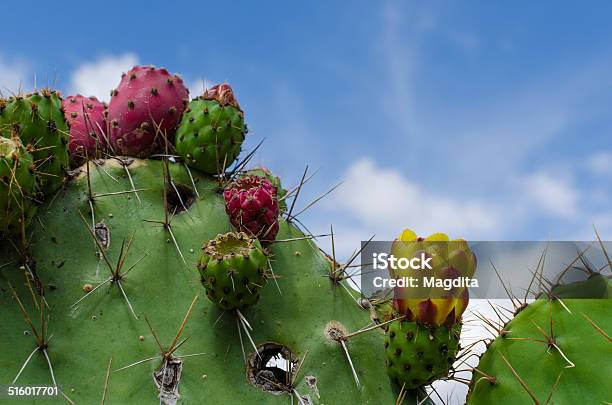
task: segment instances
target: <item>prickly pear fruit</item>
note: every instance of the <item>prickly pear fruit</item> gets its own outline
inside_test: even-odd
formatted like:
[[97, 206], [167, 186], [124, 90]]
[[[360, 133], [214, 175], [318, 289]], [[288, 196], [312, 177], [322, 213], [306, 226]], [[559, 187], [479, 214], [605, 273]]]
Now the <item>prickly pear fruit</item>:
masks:
[[413, 389], [432, 382], [437, 379], [448, 374], [449, 369], [455, 360], [459, 347], [459, 338], [461, 331], [461, 324], [456, 324], [452, 327], [441, 326], [433, 327], [418, 323], [405, 320], [397, 320], [389, 324], [385, 336], [385, 354], [389, 377], [400, 386], [405, 385], [405, 389]]
[[101, 152], [105, 152], [107, 147], [108, 142], [106, 134], [106, 115], [107, 106], [95, 97], [87, 97], [77, 94], [64, 99], [62, 103], [66, 120], [70, 127], [70, 140], [68, 145], [71, 159], [74, 163], [79, 164], [85, 160], [99, 156]]
[[176, 149], [188, 165], [209, 174], [217, 174], [222, 172], [234, 162], [239, 155], [246, 132], [246, 126], [244, 122], [244, 115], [235, 97], [231, 88], [228, 84], [219, 84], [205, 91], [203, 95], [191, 101], [184, 115], [177, 131], [176, 142]]
[[281, 181], [279, 177], [274, 175], [270, 170], [262, 166], [259, 167], [256, 167], [246, 171], [243, 177], [251, 176], [252, 175], [263, 177], [265, 178], [276, 188], [279, 206], [279, 211], [282, 213], [286, 211], [287, 207], [285, 197], [288, 191], [282, 187]]
[[258, 301], [260, 294], [260, 290], [265, 283], [265, 275], [268, 264], [266, 256], [258, 240], [250, 237], [243, 232], [221, 234], [206, 243], [202, 248], [203, 252], [198, 265], [202, 283], [206, 289], [207, 297], [224, 310], [243, 309]]
[[[421, 286], [417, 287], [395, 287], [393, 304], [395, 317], [401, 318], [390, 323], [387, 327], [385, 341], [385, 352], [389, 375], [394, 381], [408, 389], [414, 389], [447, 375], [456, 357], [459, 347], [459, 338], [461, 330], [461, 316], [468, 304], [469, 296], [467, 288], [446, 290]], [[424, 253], [427, 257], [431, 257], [432, 276], [438, 279], [461, 277], [472, 277], [476, 268], [476, 258], [464, 240], [449, 240], [448, 236], [440, 233], [424, 238], [417, 237], [415, 233], [406, 229], [392, 245], [392, 253], [395, 257], [411, 259]], [[415, 277], [421, 269], [398, 269], [391, 269], [392, 277]]]
[[35, 187], [35, 176], [33, 172], [34, 165], [32, 157], [23, 147], [18, 138], [9, 139], [0, 136], [0, 235], [7, 235], [12, 236], [22, 234], [37, 210], [32, 200]]
[[24, 96], [17, 96], [9, 98], [5, 108], [0, 108], [0, 131], [4, 137], [18, 136], [23, 144], [32, 154], [40, 190], [46, 195], [55, 192], [63, 183], [69, 167], [68, 143], [69, 139], [69, 128], [64, 118], [61, 97], [58, 92], [49, 89], [44, 89]]
[[492, 320], [503, 325], [496, 339], [487, 344], [487, 349], [473, 372], [466, 404], [473, 405], [498, 403], [509, 404], [539, 403], [580, 404], [608, 403], [612, 397], [609, 380], [612, 370], [612, 341], [610, 337], [612, 322], [610, 315], [612, 304], [609, 294], [612, 281], [601, 274], [591, 274], [588, 280], [557, 286], [531, 303], [517, 307], [512, 320]]
[[249, 176], [237, 180], [228, 185], [224, 192], [225, 206], [226, 211], [229, 216], [231, 224], [238, 229], [256, 237], [263, 241], [269, 241], [274, 240], [278, 232], [279, 226], [278, 220], [279, 212], [277, 194], [277, 190], [267, 179], [257, 176]]
[[136, 66], [123, 75], [118, 88], [112, 91], [108, 111], [109, 129], [109, 141], [115, 153], [130, 156], [146, 156], [165, 146], [164, 138], [170, 140], [188, 102], [188, 91], [179, 76], [170, 74], [165, 68], [158, 69], [153, 66]]

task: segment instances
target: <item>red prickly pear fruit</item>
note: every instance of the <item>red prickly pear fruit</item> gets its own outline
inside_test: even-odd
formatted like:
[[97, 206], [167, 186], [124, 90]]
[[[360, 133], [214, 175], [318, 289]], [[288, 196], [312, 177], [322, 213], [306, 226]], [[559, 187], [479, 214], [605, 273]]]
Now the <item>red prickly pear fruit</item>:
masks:
[[70, 132], [69, 151], [73, 162], [80, 163], [88, 157], [95, 157], [106, 150], [108, 144], [108, 140], [105, 132], [106, 126], [106, 113], [107, 108], [106, 104], [101, 102], [95, 97], [87, 97], [77, 94], [63, 99], [62, 104], [64, 111], [64, 116], [70, 127]]
[[275, 187], [265, 178], [257, 176], [247, 176], [232, 183], [224, 190], [225, 208], [228, 215], [233, 226], [240, 230], [256, 237], [263, 241], [270, 241], [275, 239], [279, 229], [279, 223], [278, 221], [279, 211], [276, 187]]
[[109, 104], [108, 122], [110, 143], [116, 153], [130, 156], [145, 157], [158, 150], [164, 145], [164, 138], [171, 139], [175, 129], [189, 101], [189, 93], [182, 80], [179, 76], [170, 74], [166, 69], [152, 66], [136, 66], [123, 75], [116, 90], [111, 91], [112, 98]]

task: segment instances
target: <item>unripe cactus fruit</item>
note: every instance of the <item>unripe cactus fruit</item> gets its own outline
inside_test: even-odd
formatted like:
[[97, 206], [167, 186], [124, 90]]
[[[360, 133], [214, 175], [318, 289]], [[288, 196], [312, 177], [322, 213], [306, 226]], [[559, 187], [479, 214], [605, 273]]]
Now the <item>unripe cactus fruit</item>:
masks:
[[217, 174], [222, 172], [234, 162], [239, 155], [246, 132], [246, 126], [244, 122], [244, 115], [235, 97], [231, 88], [228, 84], [219, 84], [205, 91], [203, 95], [191, 101], [178, 129], [176, 139], [176, 149], [188, 165], [209, 174]]
[[108, 130], [111, 146], [116, 154], [144, 157], [165, 146], [164, 138], [171, 139], [175, 129], [188, 102], [188, 91], [179, 76], [170, 74], [166, 69], [152, 66], [136, 66], [123, 75], [117, 90], [113, 90], [108, 112]]
[[258, 240], [250, 237], [243, 232], [231, 233], [221, 234], [206, 243], [202, 248], [203, 252], [198, 265], [202, 283], [206, 289], [207, 297], [221, 308], [226, 310], [243, 309], [255, 303], [259, 298], [261, 289], [265, 283], [265, 275], [268, 264], [266, 256]]
[[16, 96], [9, 99], [5, 108], [0, 108], [0, 131], [2, 136], [9, 137], [18, 136], [26, 149], [32, 153], [40, 189], [44, 194], [50, 194], [56, 191], [63, 183], [69, 168], [68, 144], [69, 140], [69, 128], [64, 118], [61, 97], [58, 92], [48, 89], [44, 89], [24, 96]]
[[226, 211], [230, 218], [231, 223], [238, 229], [256, 237], [263, 241], [269, 241], [274, 240], [278, 232], [279, 226], [278, 220], [279, 212], [277, 193], [276, 188], [265, 178], [257, 176], [248, 176], [235, 181], [228, 185], [224, 192], [225, 205]]
[[[385, 351], [389, 377], [399, 385], [409, 389], [414, 389], [447, 375], [457, 355], [461, 330], [461, 316], [468, 304], [469, 296], [467, 289], [454, 289], [448, 292], [435, 288], [426, 288], [422, 286], [412, 288], [404, 287], [395, 288], [393, 317], [400, 318], [387, 325], [385, 341]], [[472, 277], [476, 268], [476, 258], [465, 241], [459, 239], [450, 241], [446, 234], [437, 233], [425, 238], [421, 238], [407, 228], [392, 245], [392, 254], [396, 257], [412, 258], [423, 254], [431, 258], [432, 272], [437, 279], [453, 278], [463, 276]], [[391, 269], [391, 276], [396, 277], [404, 277], [417, 276], [421, 269]]]
[[22, 224], [26, 227], [37, 210], [32, 200], [35, 187], [35, 176], [33, 172], [33, 162], [32, 157], [23, 147], [18, 138], [8, 139], [0, 136], [0, 235], [20, 235], [22, 231]]
[[70, 140], [68, 146], [72, 161], [76, 163], [81, 163], [88, 158], [93, 158], [99, 156], [101, 152], [106, 151], [108, 142], [106, 132], [106, 116], [107, 106], [95, 97], [87, 97], [77, 94], [64, 99], [62, 103], [66, 120], [70, 127]]

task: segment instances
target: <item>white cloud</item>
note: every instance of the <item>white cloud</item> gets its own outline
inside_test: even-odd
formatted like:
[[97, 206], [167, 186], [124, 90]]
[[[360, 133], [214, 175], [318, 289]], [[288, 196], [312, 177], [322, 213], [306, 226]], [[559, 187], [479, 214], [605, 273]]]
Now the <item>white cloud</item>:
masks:
[[555, 177], [549, 174], [542, 172], [537, 172], [526, 177], [523, 181], [526, 197], [530, 199], [549, 214], [567, 218], [575, 218], [578, 213], [577, 203], [579, 198], [579, 192], [570, 184], [568, 180], [560, 177]]
[[333, 204], [344, 212], [359, 220], [363, 225], [371, 227], [373, 231], [377, 229], [392, 230], [394, 234], [399, 232], [405, 227], [410, 227], [418, 233], [429, 233], [444, 231], [456, 236], [467, 236], [473, 233], [487, 232], [495, 227], [499, 219], [494, 209], [486, 207], [484, 203], [465, 196], [459, 199], [444, 196], [444, 192], [433, 193], [407, 178], [398, 170], [379, 167], [371, 159], [363, 158], [351, 165], [346, 172], [345, 181], [335, 198]]
[[132, 53], [126, 53], [118, 56], [104, 56], [92, 62], [87, 62], [79, 66], [73, 73], [71, 78], [70, 91], [73, 93], [79, 93], [85, 96], [95, 96], [101, 100], [108, 101], [110, 98], [110, 91], [116, 87], [119, 83], [122, 73], [127, 71], [138, 63], [138, 57]]
[[31, 74], [31, 70], [30, 66], [27, 62], [20, 60], [8, 60], [0, 55], [0, 92], [6, 96], [12, 93], [17, 93], [21, 90], [26, 90], [31, 80], [30, 76]]
[[612, 151], [601, 151], [591, 155], [587, 162], [587, 167], [594, 173], [598, 175], [608, 176], [612, 175]]

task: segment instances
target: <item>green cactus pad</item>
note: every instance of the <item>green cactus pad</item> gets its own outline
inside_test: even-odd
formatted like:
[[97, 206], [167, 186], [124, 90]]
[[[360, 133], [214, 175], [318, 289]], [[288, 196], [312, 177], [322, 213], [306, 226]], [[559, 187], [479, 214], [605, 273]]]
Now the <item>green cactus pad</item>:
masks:
[[196, 98], [189, 103], [189, 107], [185, 112], [176, 134], [176, 150], [189, 166], [209, 174], [217, 174], [232, 164], [239, 155], [245, 136], [244, 114], [240, 109], [230, 105], [221, 105], [217, 100], [206, 100], [202, 98]]
[[[169, 386], [180, 371], [178, 404], [288, 404], [293, 393], [281, 384], [282, 391], [271, 393], [280, 386], [266, 383], [263, 377], [279, 376], [281, 368], [267, 364], [280, 353], [301, 364], [293, 386], [299, 394], [309, 396], [313, 404], [394, 404], [397, 397], [386, 374], [381, 332], [374, 330], [354, 336], [345, 342], [361, 384], [357, 387], [342, 345], [325, 336], [326, 325], [334, 319], [352, 333], [369, 325], [369, 315], [344, 288], [335, 288], [328, 277], [331, 261], [295, 227], [283, 221], [277, 240], [293, 240], [269, 245], [269, 255], [275, 279], [262, 289], [259, 301], [241, 312], [252, 327], [250, 334], [261, 355], [257, 356], [244, 330], [239, 335], [237, 311], [223, 311], [208, 300], [199, 299], [194, 304], [172, 355], [162, 358], [156, 338], [166, 352], [175, 338], [195, 296], [204, 294], [197, 266], [202, 245], [231, 228], [216, 181], [193, 171], [196, 194], [184, 165], [170, 164], [169, 171], [174, 185], [181, 193], [182, 202], [164, 185], [162, 161], [135, 160], [127, 166], [138, 194], [129, 191], [133, 189], [124, 167], [115, 160], [89, 163], [90, 182], [84, 170], [66, 184], [66, 190], [50, 204], [42, 207], [33, 233], [30, 255], [36, 261], [28, 267], [39, 276], [39, 284], [27, 278], [18, 258], [9, 257], [10, 250], [0, 245], [0, 268], [0, 353], [11, 353], [0, 357], [0, 384], [10, 384], [37, 343], [11, 293], [10, 282], [39, 331], [40, 313], [32, 297], [43, 287], [48, 306], [42, 306], [49, 317], [46, 337], [53, 336], [46, 347], [56, 380], [65, 395], [77, 404], [99, 403], [105, 391], [107, 367], [112, 359], [106, 392], [106, 404], [159, 403], [154, 373]], [[44, 354], [37, 350], [15, 384], [49, 385], [52, 381]], [[121, 262], [120, 277], [113, 278], [104, 257], [100, 258], [101, 247], [113, 269]], [[88, 185], [90, 183], [95, 214], [92, 222]], [[173, 374], [159, 375], [163, 363], [172, 368]], [[92, 237], [91, 224], [96, 223], [97, 244]], [[404, 403], [415, 403], [415, 398], [409, 394]], [[109, 278], [114, 279], [83, 297]], [[138, 319], [133, 316], [125, 297], [129, 300]], [[168, 216], [171, 226], [164, 226], [167, 210]], [[154, 338], [147, 323], [155, 330]]]
[[69, 169], [69, 157], [68, 153], [69, 129], [62, 111], [62, 100], [58, 93], [51, 90], [45, 89], [39, 92], [32, 93], [24, 97], [20, 96], [10, 98], [4, 108], [0, 109], [0, 132], [4, 137], [18, 136], [27, 150], [31, 152], [34, 160], [41, 191], [46, 194], [52, 193], [60, 187]]
[[32, 157], [23, 147], [18, 139], [8, 139], [0, 136], [0, 235], [7, 235], [12, 236], [21, 235], [36, 212], [36, 206], [32, 200], [35, 188], [35, 176], [33, 172], [33, 162]]
[[385, 336], [385, 356], [388, 373], [392, 380], [400, 386], [405, 386], [406, 389], [415, 389], [447, 375], [451, 366], [455, 360], [459, 347], [459, 337], [461, 330], [461, 324], [456, 324], [450, 329], [444, 326], [431, 327], [414, 322], [402, 320], [398, 320], [389, 323]]
[[221, 308], [226, 310], [243, 309], [255, 303], [259, 298], [261, 289], [265, 283], [265, 274], [268, 265], [266, 256], [258, 240], [251, 238], [243, 232], [222, 234], [210, 241], [202, 248], [203, 252], [198, 266], [207, 297]]
[[612, 326], [610, 314], [612, 300], [608, 299], [568, 299], [560, 300], [538, 299], [520, 311], [504, 328], [504, 332], [491, 343], [482, 357], [473, 375], [467, 404], [473, 405], [499, 403], [508, 404], [544, 403], [567, 404], [588, 404], [609, 403], [612, 399], [609, 379], [612, 374], [612, 343], [609, 336]]

